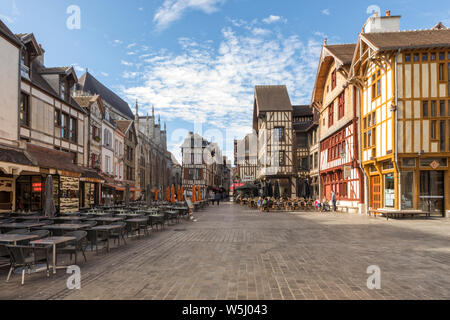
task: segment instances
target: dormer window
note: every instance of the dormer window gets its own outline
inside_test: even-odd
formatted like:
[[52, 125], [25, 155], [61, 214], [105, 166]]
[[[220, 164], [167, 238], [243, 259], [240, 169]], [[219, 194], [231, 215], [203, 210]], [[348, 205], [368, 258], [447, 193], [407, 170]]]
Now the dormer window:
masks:
[[65, 80], [63, 80], [61, 81], [60, 90], [60, 97], [62, 100], [66, 100], [66, 94], [67, 88], [67, 84]]

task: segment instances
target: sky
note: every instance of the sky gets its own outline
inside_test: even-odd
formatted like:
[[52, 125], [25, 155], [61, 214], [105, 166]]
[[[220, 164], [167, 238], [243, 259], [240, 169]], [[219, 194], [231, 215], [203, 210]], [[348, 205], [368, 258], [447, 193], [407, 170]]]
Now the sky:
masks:
[[378, 7], [382, 14], [389, 9], [393, 15], [402, 15], [401, 30], [430, 28], [440, 21], [450, 27], [450, 5], [447, 0], [412, 1], [402, 0], [317, 1], [287, 0], [109, 0], [0, 0], [0, 19], [15, 33], [33, 33], [45, 50], [45, 66], [50, 67], [73, 65], [79, 77], [87, 70], [131, 105], [134, 113], [135, 100], [139, 101], [139, 115], [151, 114], [152, 105], [163, 123], [167, 123], [169, 150], [181, 161], [180, 144], [189, 131], [194, 131], [217, 143], [229, 158], [233, 160], [233, 140], [242, 138], [252, 130], [254, 85], [286, 85], [293, 105], [310, 103], [318, 63], [324, 38], [331, 44], [355, 43], [362, 27], [374, 8]]

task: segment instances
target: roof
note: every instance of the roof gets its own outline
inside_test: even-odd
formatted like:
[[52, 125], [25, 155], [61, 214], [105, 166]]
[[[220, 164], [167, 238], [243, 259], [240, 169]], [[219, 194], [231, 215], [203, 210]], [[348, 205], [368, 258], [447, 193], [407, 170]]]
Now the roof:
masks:
[[255, 97], [258, 109], [259, 112], [274, 111], [292, 111], [292, 107], [291, 103], [287, 89], [285, 85], [271, 85], [269, 86], [255, 86]]
[[5, 25], [1, 19], [0, 20], [0, 34], [1, 34], [10, 41], [18, 47], [21, 47], [22, 45], [21, 41], [17, 38], [11, 30]]
[[313, 116], [313, 112], [311, 107], [309, 106], [311, 105], [302, 105], [300, 106], [293, 106], [293, 117], [309, 116]]
[[0, 147], [0, 161], [30, 166], [34, 166], [33, 165], [32, 161], [28, 158], [23, 150], [14, 149], [10, 148], [6, 148]]
[[127, 102], [126, 102], [116, 94], [100, 82], [93, 76], [88, 72], [84, 73], [79, 80], [79, 84], [81, 84], [83, 88], [83, 91], [88, 92], [92, 94], [96, 94], [100, 95], [103, 99], [115, 109], [131, 120], [134, 119], [134, 115], [129, 106]]
[[351, 64], [353, 56], [356, 46], [356, 44], [339, 44], [337, 45], [326, 45], [325, 48], [334, 56], [344, 64]]
[[103, 180], [103, 177], [98, 174], [97, 171], [91, 169], [83, 168], [83, 171], [81, 177], [83, 178], [87, 178], [94, 179]]
[[[31, 83], [40, 89], [60, 100], [61, 100], [59, 96], [50, 85], [42, 76], [41, 72], [43, 68], [37, 61], [34, 61], [31, 66], [32, 70], [31, 75]], [[67, 103], [79, 111], [83, 112], [83, 113], [87, 112], [71, 97], [69, 97], [69, 102], [65, 101], [63, 102]]]
[[64, 152], [59, 151], [52, 149], [30, 144], [27, 144], [27, 151], [33, 160], [34, 163], [40, 167], [52, 169], [56, 169], [78, 173], [82, 173], [83, 169], [73, 163], [73, 158], [72, 154]]
[[397, 32], [381, 33], [364, 33], [360, 36], [376, 48], [380, 50], [412, 49], [418, 48], [441, 47], [450, 47], [450, 29], [430, 29], [426, 30], [402, 31]]
[[130, 126], [133, 121], [131, 120], [116, 120], [115, 122], [119, 130], [126, 134]]

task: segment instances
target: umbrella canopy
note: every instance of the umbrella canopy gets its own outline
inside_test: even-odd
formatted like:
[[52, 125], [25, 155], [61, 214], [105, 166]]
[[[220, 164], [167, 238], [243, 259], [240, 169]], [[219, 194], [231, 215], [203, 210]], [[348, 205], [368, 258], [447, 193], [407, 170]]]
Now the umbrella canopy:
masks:
[[272, 196], [276, 199], [279, 199], [280, 197], [280, 191], [278, 179], [275, 183], [274, 191], [274, 195]]
[[184, 199], [184, 191], [183, 187], [180, 188], [180, 193], [181, 197], [180, 198], [182, 202]]
[[50, 175], [48, 175], [45, 184], [45, 196], [44, 211], [44, 215], [50, 218], [53, 218], [55, 214], [56, 210], [53, 197], [53, 177]]
[[199, 202], [202, 201], [201, 192], [201, 188], [199, 185], [198, 190], [198, 197], [197, 198]]
[[195, 203], [196, 201], [196, 186], [193, 186], [192, 191], [192, 203]]
[[244, 184], [244, 185], [236, 189], [237, 191], [246, 190], [256, 190], [258, 189], [256, 185], [251, 184], [247, 183]]
[[125, 190], [125, 205], [128, 206], [129, 206], [130, 200], [130, 187], [127, 183]]

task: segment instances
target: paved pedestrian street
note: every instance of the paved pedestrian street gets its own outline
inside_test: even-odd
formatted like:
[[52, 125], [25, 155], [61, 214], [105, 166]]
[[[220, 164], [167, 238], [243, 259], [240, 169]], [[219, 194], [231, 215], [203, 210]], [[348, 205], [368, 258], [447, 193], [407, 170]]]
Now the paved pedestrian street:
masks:
[[[196, 214], [197, 222], [183, 222], [160, 231], [153, 231], [148, 238], [128, 239], [128, 245], [112, 249], [111, 253], [89, 253], [87, 264], [81, 259], [81, 290], [68, 290], [65, 285], [69, 276], [60, 270], [57, 275], [47, 279], [43, 273], [27, 276], [24, 287], [20, 287], [20, 275], [15, 275], [9, 283], [5, 283], [7, 271], [1, 270], [0, 299], [250, 299], [254, 300], [288, 299], [450, 299], [450, 219], [412, 220], [394, 220], [338, 213], [262, 213], [232, 204], [223, 204], [219, 207], [210, 207]], [[371, 290], [367, 289], [367, 267], [377, 265], [381, 270], [381, 290]]]

